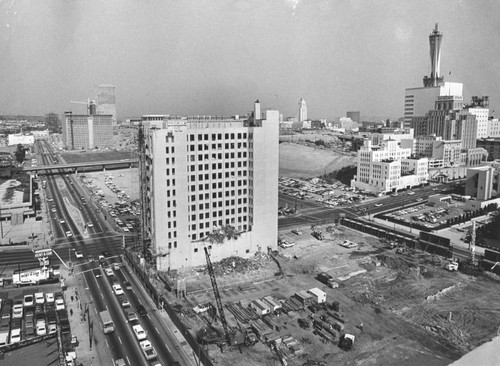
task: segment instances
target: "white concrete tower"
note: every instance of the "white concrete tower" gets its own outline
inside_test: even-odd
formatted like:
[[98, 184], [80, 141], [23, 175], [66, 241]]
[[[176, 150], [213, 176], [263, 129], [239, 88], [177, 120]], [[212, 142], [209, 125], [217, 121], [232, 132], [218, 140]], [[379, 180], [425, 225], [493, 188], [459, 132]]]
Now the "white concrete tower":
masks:
[[302, 97], [299, 102], [299, 122], [302, 122], [307, 120], [307, 108], [305, 100]]

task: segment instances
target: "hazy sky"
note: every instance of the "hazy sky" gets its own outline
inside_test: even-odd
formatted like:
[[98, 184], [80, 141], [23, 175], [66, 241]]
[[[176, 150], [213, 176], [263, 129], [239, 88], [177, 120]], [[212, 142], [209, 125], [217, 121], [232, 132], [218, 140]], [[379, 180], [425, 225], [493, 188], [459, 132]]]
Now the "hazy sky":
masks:
[[[260, 99], [263, 108], [277, 108], [286, 116], [296, 115], [300, 98], [305, 97], [310, 118], [332, 118], [343, 115], [349, 110], [360, 110], [363, 116], [400, 117], [403, 113], [404, 88], [422, 86], [422, 76], [430, 73], [428, 36], [437, 21], [443, 34], [441, 71], [447, 81], [463, 82], [466, 101], [473, 95], [489, 95], [493, 109], [500, 104], [500, 0], [196, 0], [0, 0], [0, 113], [43, 114], [50, 112], [62, 113], [70, 108], [70, 100], [85, 100], [94, 95], [95, 85], [106, 83], [116, 85], [118, 118], [160, 113], [186, 115], [221, 114], [230, 115], [250, 111], [254, 99]], [[83, 107], [73, 105], [72, 110], [77, 113]]]

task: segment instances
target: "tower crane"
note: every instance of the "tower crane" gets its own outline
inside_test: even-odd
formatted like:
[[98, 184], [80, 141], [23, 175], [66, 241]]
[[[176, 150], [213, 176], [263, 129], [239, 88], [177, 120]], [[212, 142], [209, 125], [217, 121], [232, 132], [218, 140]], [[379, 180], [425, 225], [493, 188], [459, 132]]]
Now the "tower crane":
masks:
[[89, 115], [92, 114], [93, 114], [95, 106], [96, 105], [95, 100], [90, 100], [90, 98], [86, 100], [88, 101], [70, 101], [71, 104], [83, 104], [87, 105], [87, 111]]

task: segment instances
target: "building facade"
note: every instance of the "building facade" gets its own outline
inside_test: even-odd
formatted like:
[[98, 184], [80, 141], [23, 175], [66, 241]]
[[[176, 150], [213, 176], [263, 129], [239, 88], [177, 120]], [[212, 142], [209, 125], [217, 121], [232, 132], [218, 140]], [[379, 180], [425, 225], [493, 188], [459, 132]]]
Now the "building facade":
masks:
[[411, 149], [399, 147], [397, 141], [391, 140], [384, 140], [380, 146], [374, 146], [370, 140], [365, 140], [364, 144], [358, 152], [357, 174], [351, 182], [351, 187], [360, 190], [378, 193], [385, 193], [413, 187], [427, 182], [428, 178], [428, 158], [411, 158]]
[[489, 200], [500, 194], [500, 171], [491, 166], [481, 166], [467, 169], [467, 177], [465, 187], [465, 195], [472, 196], [479, 200]]
[[76, 115], [69, 112], [65, 114], [65, 118], [63, 121], [62, 130], [63, 142], [68, 150], [93, 149], [97, 148], [99, 149], [113, 146], [113, 130], [112, 115]]
[[[161, 270], [181, 269], [206, 264], [204, 247], [210, 245], [212, 260], [217, 261], [230, 256], [251, 257], [257, 252], [267, 252], [268, 248], [276, 249], [277, 243], [278, 175], [279, 161], [279, 111], [266, 111], [261, 117], [260, 104], [255, 102], [253, 117], [245, 119], [219, 119], [215, 118], [191, 119], [164, 119], [160, 128], [156, 127], [145, 130], [143, 152], [145, 165], [144, 169], [145, 201], [144, 218], [147, 235], [151, 240], [151, 250], [155, 253], [157, 268]], [[219, 245], [207, 243], [206, 237], [215, 229], [231, 226], [241, 235], [235, 240], [228, 240]]]
[[97, 114], [102, 115], [112, 115], [112, 123], [114, 127], [117, 122], [116, 105], [115, 86], [111, 85], [98, 85], [95, 90], [97, 107], [96, 110]]
[[500, 138], [489, 138], [485, 139], [479, 139], [477, 142], [477, 147], [485, 149], [487, 151], [489, 159], [492, 160], [500, 159]]

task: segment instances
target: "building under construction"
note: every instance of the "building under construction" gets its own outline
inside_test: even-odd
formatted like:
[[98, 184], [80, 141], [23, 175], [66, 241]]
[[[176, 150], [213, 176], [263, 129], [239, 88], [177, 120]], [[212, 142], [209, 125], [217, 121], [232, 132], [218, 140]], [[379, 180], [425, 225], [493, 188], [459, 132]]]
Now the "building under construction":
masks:
[[97, 149], [113, 146], [113, 128], [112, 115], [96, 114], [96, 104], [89, 100], [87, 106], [87, 114], [74, 114], [71, 112], [65, 112], [65, 117], [62, 123], [62, 130], [63, 142], [68, 150]]

